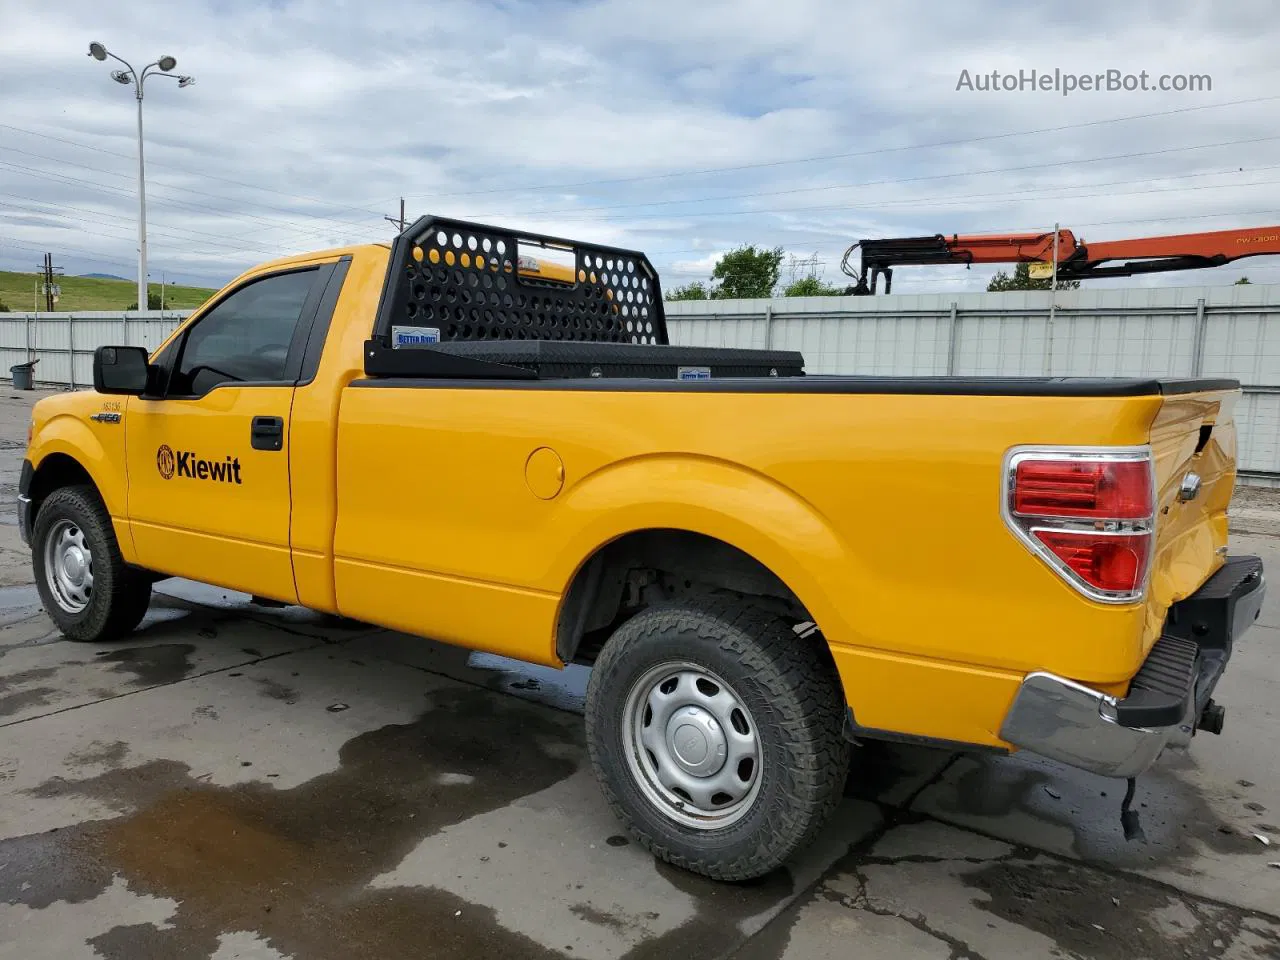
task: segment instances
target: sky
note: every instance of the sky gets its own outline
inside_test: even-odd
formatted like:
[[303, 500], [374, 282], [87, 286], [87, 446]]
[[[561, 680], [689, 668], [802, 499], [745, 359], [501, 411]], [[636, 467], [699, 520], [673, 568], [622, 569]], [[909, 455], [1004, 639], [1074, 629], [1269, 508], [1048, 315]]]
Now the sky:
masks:
[[[400, 196], [410, 219], [430, 212], [646, 251], [668, 288], [706, 278], [719, 254], [745, 243], [784, 248], [783, 281], [812, 272], [841, 286], [840, 258], [850, 243], [863, 238], [1050, 230], [1056, 221], [1087, 241], [1280, 224], [1280, 33], [1273, 0], [1034, 3], [865, 3], [848, 0], [685, 2], [678, 0], [464, 0], [327, 2], [184, 0], [180, 3], [0, 0], [0, 269], [33, 270], [47, 250], [68, 274], [101, 272], [136, 278], [137, 180], [135, 97], [86, 51], [93, 39], [138, 68], [169, 53], [197, 83], [181, 90], [170, 76], [147, 79], [144, 104], [150, 278], [218, 286], [253, 264], [285, 254], [392, 237]], [[1209, 76], [1209, 90], [983, 90], [981, 76], [1088, 74]], [[1091, 286], [1280, 281], [1280, 256], [1219, 269], [1090, 282]], [[900, 267], [893, 292], [983, 290], [994, 268]]]

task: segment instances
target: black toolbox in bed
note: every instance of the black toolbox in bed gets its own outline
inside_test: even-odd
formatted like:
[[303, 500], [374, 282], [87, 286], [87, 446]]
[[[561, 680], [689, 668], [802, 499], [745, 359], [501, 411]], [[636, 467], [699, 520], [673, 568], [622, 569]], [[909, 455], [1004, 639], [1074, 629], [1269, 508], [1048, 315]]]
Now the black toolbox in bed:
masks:
[[803, 374], [803, 359], [800, 353], [787, 351], [593, 342], [500, 340], [496, 341], [451, 341], [412, 349], [432, 349], [442, 355], [506, 365], [530, 371], [539, 378], [578, 378], [585, 377], [628, 378], [632, 377], [695, 380], [730, 377], [797, 376]]
[[[700, 380], [729, 377], [802, 376], [802, 354], [788, 351], [672, 346], [669, 342], [658, 275], [643, 253], [430, 216], [415, 221], [394, 242], [373, 335], [365, 347], [365, 372], [371, 376], [508, 379], [622, 377]], [[563, 280], [528, 273], [524, 265], [542, 250], [560, 257]]]

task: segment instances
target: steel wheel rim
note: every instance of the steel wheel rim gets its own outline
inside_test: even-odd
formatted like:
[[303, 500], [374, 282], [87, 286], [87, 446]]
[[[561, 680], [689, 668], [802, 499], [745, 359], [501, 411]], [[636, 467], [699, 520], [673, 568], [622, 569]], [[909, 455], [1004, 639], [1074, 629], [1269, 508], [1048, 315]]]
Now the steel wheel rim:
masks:
[[84, 610], [91, 601], [94, 579], [92, 553], [81, 528], [71, 520], [61, 519], [56, 521], [45, 538], [44, 549], [45, 578], [51, 594], [58, 606], [67, 613], [78, 613]]
[[685, 826], [704, 830], [723, 829], [747, 815], [760, 791], [762, 749], [756, 722], [738, 692], [711, 670], [690, 662], [669, 662], [650, 668], [631, 687], [624, 706], [624, 748], [631, 774], [647, 800], [668, 817]]

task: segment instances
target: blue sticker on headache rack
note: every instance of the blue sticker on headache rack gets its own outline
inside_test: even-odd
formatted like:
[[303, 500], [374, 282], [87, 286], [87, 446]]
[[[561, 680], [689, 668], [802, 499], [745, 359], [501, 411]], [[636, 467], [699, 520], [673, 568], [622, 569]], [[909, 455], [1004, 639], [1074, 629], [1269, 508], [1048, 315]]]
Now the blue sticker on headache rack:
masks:
[[703, 366], [696, 367], [690, 366], [680, 366], [677, 372], [678, 379], [683, 381], [694, 380], [707, 380], [711, 379], [711, 368]]
[[439, 328], [396, 325], [392, 327], [391, 345], [393, 349], [408, 346], [418, 346], [440, 343], [440, 332]]

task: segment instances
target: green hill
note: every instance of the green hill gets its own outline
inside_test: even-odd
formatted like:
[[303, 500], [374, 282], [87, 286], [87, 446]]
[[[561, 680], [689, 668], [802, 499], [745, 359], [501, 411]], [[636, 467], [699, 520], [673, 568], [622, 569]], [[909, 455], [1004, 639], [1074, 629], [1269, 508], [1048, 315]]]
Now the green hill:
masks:
[[[61, 296], [54, 308], [59, 311], [109, 311], [126, 309], [137, 301], [137, 289], [134, 281], [68, 276], [60, 277]], [[11, 311], [32, 311], [41, 275], [34, 273], [0, 272], [0, 302]], [[212, 289], [165, 284], [164, 297], [166, 309], [191, 309], [198, 306], [216, 291]], [[151, 283], [148, 292], [159, 297], [161, 287], [159, 283]], [[44, 310], [44, 296], [39, 296], [39, 309]]]

